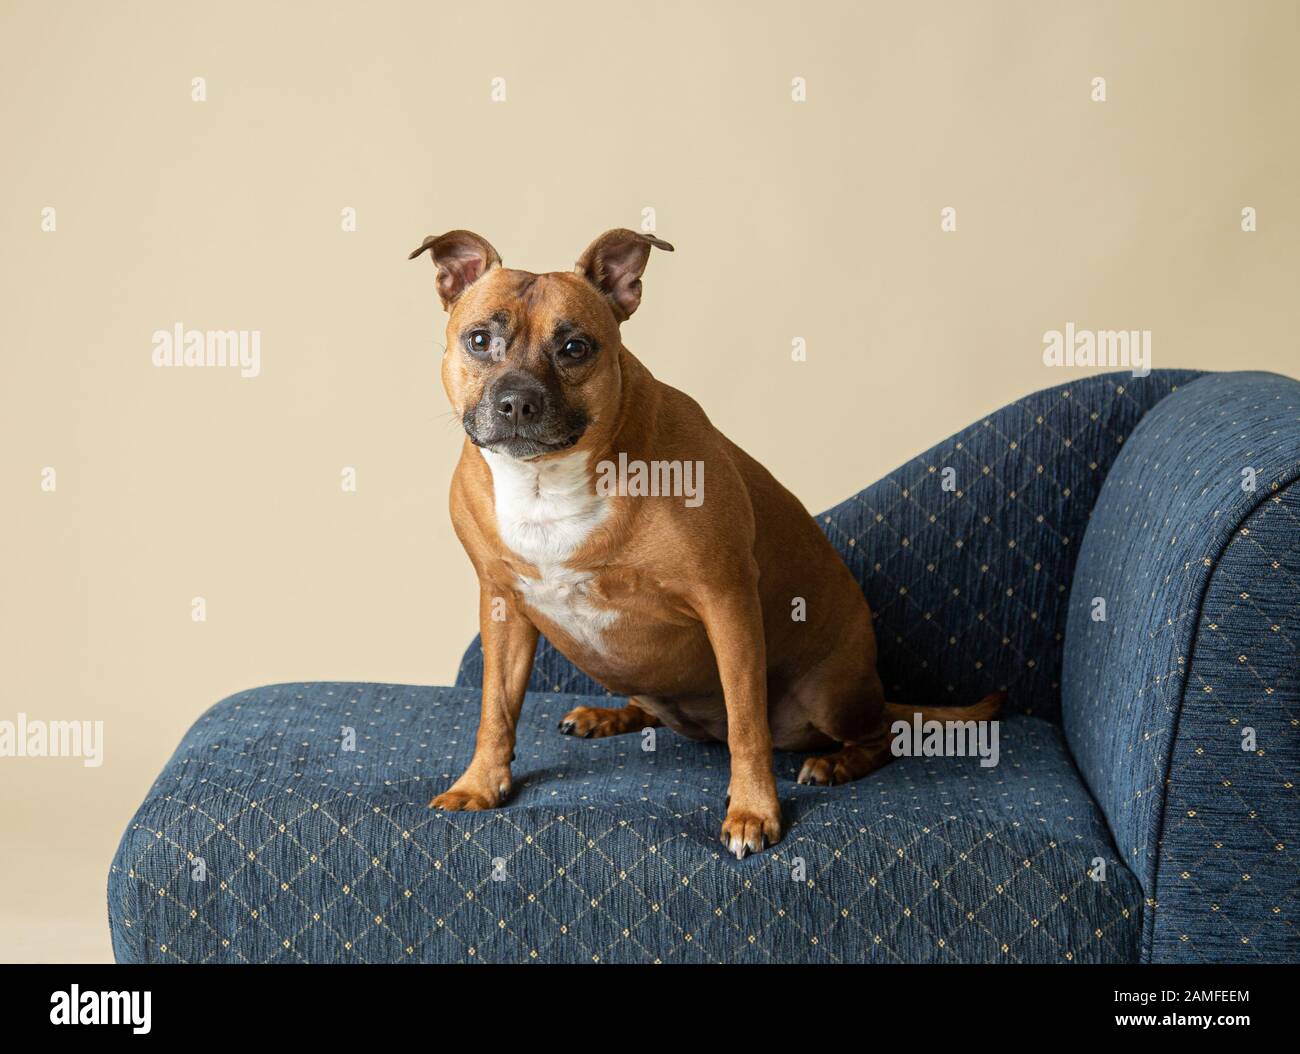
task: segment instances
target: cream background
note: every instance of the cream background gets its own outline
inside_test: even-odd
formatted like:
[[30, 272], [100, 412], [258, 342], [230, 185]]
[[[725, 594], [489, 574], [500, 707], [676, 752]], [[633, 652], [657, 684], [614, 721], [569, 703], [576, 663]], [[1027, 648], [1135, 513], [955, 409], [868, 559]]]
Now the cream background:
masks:
[[[241, 688], [296, 678], [449, 683], [476, 622], [473, 575], [448, 525], [445, 491], [460, 443], [436, 377], [443, 324], [429, 263], [405, 261], [424, 235], [459, 226], [482, 232], [513, 267], [562, 270], [605, 227], [638, 226], [645, 206], [678, 252], [651, 258], [641, 311], [624, 327], [625, 342], [663, 379], [696, 395], [721, 428], [773, 469], [816, 512], [988, 411], [1028, 392], [1081, 374], [1042, 366], [1042, 331], [1064, 327], [1152, 329], [1156, 365], [1297, 371], [1299, 16], [1295, 3], [482, 3], [3, 3], [0, 7], [0, 341], [1, 631], [5, 677], [1, 717], [104, 720], [107, 761], [0, 759], [0, 959], [107, 959], [104, 888], [109, 859], [129, 817], [184, 731], [207, 705]], [[152, 367], [150, 334], [178, 322], [197, 328], [262, 330], [262, 375]], [[958, 208], [958, 232], [940, 233], [939, 210]], [[1107, 77], [1108, 102], [1089, 101], [1091, 77]], [[1258, 209], [1258, 233], [1238, 229], [1245, 205]], [[791, 77], [807, 78], [808, 102], [790, 101]], [[207, 597], [208, 621], [190, 621], [192, 596]], [[358, 493], [341, 492], [340, 470], [357, 468]], [[192, 77], [207, 78], [208, 102], [190, 101]], [[57, 208], [57, 233], [40, 231], [42, 207]], [[807, 339], [808, 362], [789, 361], [793, 337]], [[40, 491], [42, 467], [57, 468], [57, 492]], [[343, 207], [357, 208], [358, 231], [339, 230]], [[489, 101], [494, 76], [506, 78], [507, 102]]]

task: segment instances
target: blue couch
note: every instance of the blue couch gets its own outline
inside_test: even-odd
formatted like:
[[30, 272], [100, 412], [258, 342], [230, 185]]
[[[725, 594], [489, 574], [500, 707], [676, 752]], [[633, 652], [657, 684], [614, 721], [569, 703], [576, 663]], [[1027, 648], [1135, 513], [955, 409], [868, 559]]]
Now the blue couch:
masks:
[[588, 741], [558, 735], [559, 715], [603, 691], [542, 641], [518, 732], [515, 796], [496, 812], [444, 813], [425, 807], [470, 758], [482, 661], [475, 641], [452, 688], [336, 683], [285, 684], [246, 691], [216, 704], [189, 731], [125, 831], [108, 879], [114, 954], [123, 962], [532, 962], [1130, 962], [1300, 962], [1300, 800], [1296, 786], [1300, 728], [1300, 382], [1264, 373], [1159, 372], [1095, 376], [1036, 393], [984, 418], [817, 518], [863, 586], [876, 620], [882, 678], [895, 701], [962, 704], [999, 688], [1009, 693], [996, 768], [972, 758], [900, 758], [865, 780], [831, 789], [796, 785], [800, 756], [776, 756], [787, 834], [775, 849], [737, 862], [717, 841], [727, 780], [726, 748], [684, 741], [670, 732]]

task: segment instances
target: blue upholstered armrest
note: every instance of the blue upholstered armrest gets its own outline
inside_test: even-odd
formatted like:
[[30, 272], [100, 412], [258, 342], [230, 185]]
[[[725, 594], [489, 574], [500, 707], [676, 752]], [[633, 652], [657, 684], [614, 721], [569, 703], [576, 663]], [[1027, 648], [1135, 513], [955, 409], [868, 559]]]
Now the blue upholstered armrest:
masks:
[[1139, 877], [1146, 897], [1143, 956], [1150, 961], [1300, 961], [1300, 796], [1296, 788], [1300, 735], [1300, 382], [1268, 373], [1205, 375], [1162, 400], [1138, 424], [1106, 478], [1084, 537], [1071, 591], [1063, 662], [1062, 703], [1065, 732], [1083, 776], [1106, 814], [1122, 857]]

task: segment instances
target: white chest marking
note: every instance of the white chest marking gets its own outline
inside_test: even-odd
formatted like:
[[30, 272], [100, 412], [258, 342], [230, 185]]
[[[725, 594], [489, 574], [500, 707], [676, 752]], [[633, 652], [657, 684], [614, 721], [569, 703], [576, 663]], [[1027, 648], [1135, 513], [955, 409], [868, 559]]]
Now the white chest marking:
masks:
[[609, 514], [609, 499], [596, 494], [587, 471], [587, 454], [578, 453], [540, 463], [523, 462], [486, 450], [481, 452], [493, 475], [497, 529], [504, 544], [517, 556], [538, 568], [539, 578], [520, 576], [518, 585], [526, 603], [582, 645], [596, 651], [602, 650], [603, 633], [617, 618], [617, 611], [597, 608], [588, 593], [590, 574], [571, 569], [565, 564]]

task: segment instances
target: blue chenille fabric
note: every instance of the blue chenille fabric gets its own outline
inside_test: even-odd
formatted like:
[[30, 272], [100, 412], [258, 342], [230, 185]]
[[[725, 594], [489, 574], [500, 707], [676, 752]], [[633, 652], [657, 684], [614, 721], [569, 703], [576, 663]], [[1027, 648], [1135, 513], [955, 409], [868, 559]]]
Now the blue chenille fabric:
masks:
[[561, 715], [592, 698], [536, 694], [526, 699], [518, 732], [514, 793], [503, 809], [449, 814], [426, 807], [471, 758], [479, 695], [471, 689], [316, 683], [264, 687], [225, 699], [200, 718], [156, 781], [123, 837], [108, 879], [114, 953], [120, 962], [1135, 962], [1141, 935], [1142, 889], [1117, 856], [1104, 817], [1078, 778], [1057, 723], [1018, 715], [1002, 723], [999, 765], [982, 769], [976, 758], [898, 759], [867, 779], [832, 789], [796, 785], [801, 755], [778, 754], [775, 765], [788, 833], [776, 848], [738, 862], [718, 842], [728, 778], [727, 750], [656, 729], [652, 751], [641, 734], [583, 741], [556, 732]]
[[[1142, 419], [1106, 478], [1085, 538], [1072, 590], [1064, 659], [1064, 727], [1075, 759], [1111, 824], [1118, 848], [1146, 892], [1143, 957], [1155, 961], [1300, 961], [1297, 921], [1300, 892], [1300, 799], [1295, 788], [1300, 761], [1300, 416], [1300, 382], [1267, 373], [1207, 375], [1164, 400]], [[1105, 601], [1105, 621], [1095, 618], [1098, 597]]]
[[[1122, 372], [1096, 376], [1040, 391], [988, 415], [816, 518], [865, 591], [875, 621], [881, 676], [892, 701], [935, 705], [972, 703], [995, 689], [1007, 690], [1010, 711], [1059, 720], [1062, 645], [1073, 568], [1088, 518], [1109, 468], [1142, 415], [1168, 395], [1201, 375], [1195, 371], [1158, 370], [1141, 379]], [[531, 690], [606, 695], [605, 689], [570, 664], [544, 637], [539, 643], [530, 685]], [[482, 653], [477, 637], [464, 655], [455, 683], [462, 686], [482, 685]]]

